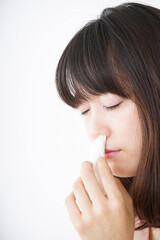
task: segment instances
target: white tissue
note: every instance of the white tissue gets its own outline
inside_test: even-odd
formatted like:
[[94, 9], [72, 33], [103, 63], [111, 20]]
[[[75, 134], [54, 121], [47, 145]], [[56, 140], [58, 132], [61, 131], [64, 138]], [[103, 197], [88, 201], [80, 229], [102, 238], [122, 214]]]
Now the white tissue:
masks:
[[93, 141], [90, 152], [89, 153], [88, 160], [93, 163], [93, 167], [95, 174], [96, 177], [100, 185], [102, 186], [101, 182], [99, 178], [97, 169], [96, 164], [97, 159], [100, 157], [104, 157], [105, 153], [106, 137], [107, 136], [102, 135], [101, 134], [98, 138]]

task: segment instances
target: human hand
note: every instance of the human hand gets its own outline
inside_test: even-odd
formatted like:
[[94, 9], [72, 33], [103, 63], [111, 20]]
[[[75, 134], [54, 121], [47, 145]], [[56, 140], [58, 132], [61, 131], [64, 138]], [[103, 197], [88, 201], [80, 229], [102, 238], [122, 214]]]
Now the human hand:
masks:
[[86, 162], [82, 163], [81, 168], [81, 176], [75, 182], [73, 186], [73, 192], [67, 197], [65, 202], [70, 216], [71, 221], [74, 227], [80, 236], [81, 240], [133, 240], [134, 232], [134, 218], [133, 203], [131, 198], [119, 179], [116, 179], [113, 175], [109, 167], [106, 158], [100, 157], [97, 161], [97, 165], [99, 176], [103, 187], [103, 191], [101, 188], [96, 178], [93, 170], [93, 166], [91, 162]]

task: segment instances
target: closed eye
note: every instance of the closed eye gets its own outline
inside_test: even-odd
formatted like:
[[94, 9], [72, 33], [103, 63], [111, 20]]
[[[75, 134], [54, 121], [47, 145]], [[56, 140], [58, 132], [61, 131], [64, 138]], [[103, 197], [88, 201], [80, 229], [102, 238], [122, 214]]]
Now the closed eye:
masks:
[[108, 110], [112, 110], [118, 107], [121, 103], [121, 101], [119, 104], [109, 107], [104, 106], [104, 108]]
[[[121, 102], [118, 104], [110, 107], [102, 106], [109, 111], [110, 110], [112, 110], [118, 107], [122, 102]], [[90, 109], [87, 110], [81, 113], [82, 116], [86, 115], [87, 113]]]
[[83, 112], [81, 112], [82, 117], [83, 116], [91, 109], [89, 109]]

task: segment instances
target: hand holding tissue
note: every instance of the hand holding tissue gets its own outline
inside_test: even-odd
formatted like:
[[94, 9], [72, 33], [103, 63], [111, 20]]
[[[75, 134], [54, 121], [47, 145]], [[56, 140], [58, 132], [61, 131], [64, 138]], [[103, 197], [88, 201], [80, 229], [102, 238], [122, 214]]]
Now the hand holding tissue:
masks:
[[[134, 230], [134, 215], [133, 204], [130, 196], [120, 181], [114, 177], [108, 163], [105, 152], [106, 152], [106, 136], [100, 135], [97, 139], [93, 141], [91, 149], [87, 160], [81, 166], [81, 176], [77, 179], [73, 185], [73, 191], [66, 199], [66, 205], [71, 218], [72, 223], [79, 235], [81, 240], [103, 240], [107, 239], [114, 240], [122, 240], [126, 239], [129, 240], [133, 240]], [[94, 165], [92, 167], [91, 161]], [[95, 164], [97, 161], [97, 165]]]

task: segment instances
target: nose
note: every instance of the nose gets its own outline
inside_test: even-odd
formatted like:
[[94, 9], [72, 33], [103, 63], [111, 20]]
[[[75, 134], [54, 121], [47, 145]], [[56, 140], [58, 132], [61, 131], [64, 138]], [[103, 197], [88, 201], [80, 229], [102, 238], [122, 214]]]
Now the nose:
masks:
[[105, 135], [107, 139], [111, 134], [111, 128], [109, 123], [105, 117], [100, 114], [92, 113], [89, 118], [87, 123], [86, 124], [88, 135], [91, 141], [92, 141], [98, 137], [100, 135]]

